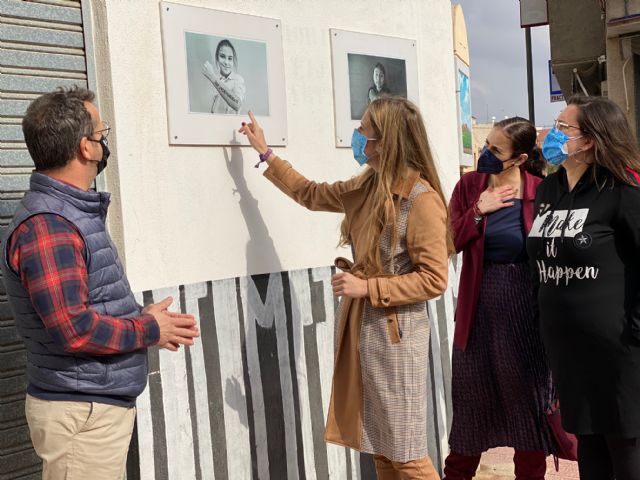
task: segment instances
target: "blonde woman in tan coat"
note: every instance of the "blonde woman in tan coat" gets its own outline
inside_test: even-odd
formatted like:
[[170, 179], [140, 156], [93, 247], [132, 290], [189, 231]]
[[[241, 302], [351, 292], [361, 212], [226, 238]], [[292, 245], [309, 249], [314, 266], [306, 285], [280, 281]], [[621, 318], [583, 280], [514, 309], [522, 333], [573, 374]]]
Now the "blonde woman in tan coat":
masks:
[[309, 181], [269, 149], [262, 130], [250, 112], [250, 122], [240, 129], [268, 167], [264, 175], [289, 197], [311, 210], [344, 213], [339, 244], [352, 246], [355, 257], [353, 262], [342, 258], [336, 259], [336, 266], [342, 271], [331, 278], [334, 295], [341, 297], [336, 320], [333, 386], [325, 433], [325, 441], [373, 454], [379, 479], [434, 480], [440, 478], [427, 454], [427, 375], [430, 327], [425, 301], [440, 295], [447, 286], [448, 253], [453, 248], [447, 226], [447, 210], [422, 119], [416, 106], [403, 98], [385, 97], [371, 103], [353, 134], [352, 145], [356, 162], [368, 165], [361, 174], [351, 179], [330, 184]]

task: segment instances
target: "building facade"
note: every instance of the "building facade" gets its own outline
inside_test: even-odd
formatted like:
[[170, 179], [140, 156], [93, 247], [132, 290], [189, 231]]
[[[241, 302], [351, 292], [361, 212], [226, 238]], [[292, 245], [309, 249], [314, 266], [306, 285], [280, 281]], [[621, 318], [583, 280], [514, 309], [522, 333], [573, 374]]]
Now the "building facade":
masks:
[[[21, 133], [20, 120], [32, 98], [61, 86], [79, 85], [95, 90], [102, 117], [113, 127], [110, 142], [112, 157], [97, 186], [113, 193], [108, 224], [141, 304], [173, 295], [175, 309], [195, 314], [203, 334], [195, 346], [175, 354], [151, 348], [149, 386], [138, 401], [138, 417], [129, 456], [128, 479], [375, 479], [371, 458], [322, 441], [331, 384], [335, 301], [330, 284], [334, 256], [350, 254], [336, 247], [340, 215], [307, 212], [283, 196], [252, 167], [257, 158], [249, 148], [169, 145], [159, 2], [146, 0], [0, 0], [0, 228], [6, 225], [26, 188], [32, 167]], [[417, 44], [420, 103], [447, 194], [459, 179], [458, 120], [451, 3], [447, 0], [396, 2], [390, 16], [388, 3], [297, 0], [288, 2], [183, 0], [181, 4], [281, 19], [289, 137], [288, 146], [274, 149], [310, 178], [326, 181], [348, 178], [358, 172], [349, 149], [335, 147], [329, 28], [414, 39]], [[31, 447], [24, 415], [25, 355], [0, 281], [0, 480], [39, 478], [39, 461]], [[447, 435], [450, 419], [450, 355], [459, 262], [454, 258], [450, 267], [450, 285], [443, 296], [428, 303], [432, 328], [429, 381], [429, 451], [438, 468], [447, 452]]]
[[565, 98], [576, 93], [607, 96], [618, 104], [627, 115], [629, 122], [637, 137], [640, 132], [638, 115], [640, 79], [640, 0], [548, 0], [548, 5], [552, 64]]

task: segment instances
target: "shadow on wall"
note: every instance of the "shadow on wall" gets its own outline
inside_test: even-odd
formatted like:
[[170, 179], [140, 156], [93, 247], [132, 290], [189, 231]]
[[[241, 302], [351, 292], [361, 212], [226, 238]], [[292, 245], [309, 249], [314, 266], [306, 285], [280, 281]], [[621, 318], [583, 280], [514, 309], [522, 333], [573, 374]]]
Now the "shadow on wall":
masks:
[[[223, 152], [227, 169], [236, 186], [232, 192], [234, 196], [238, 195], [241, 212], [249, 233], [250, 237], [246, 247], [247, 269], [247, 274], [259, 270], [264, 263], [263, 258], [275, 259], [274, 268], [269, 270], [276, 272], [282, 271], [282, 266], [278, 256], [272, 239], [258, 207], [258, 202], [248, 189], [245, 177], [245, 160], [240, 146], [234, 146], [230, 148], [223, 148]], [[236, 138], [236, 132], [231, 144], [240, 145]]]
[[[325, 284], [329, 286], [330, 276], [316, 279], [310, 270], [284, 271], [273, 242], [255, 199], [247, 187], [245, 172], [247, 165], [253, 171], [253, 165], [245, 160], [240, 147], [223, 148], [226, 167], [235, 184], [234, 195], [238, 194], [240, 208], [250, 236], [246, 248], [247, 272], [259, 271], [264, 264], [264, 258], [276, 259], [271, 271], [280, 273], [257, 275], [251, 277], [260, 296], [250, 294], [254, 288], [248, 287], [247, 309], [244, 313], [247, 359], [251, 371], [251, 351], [256, 348], [260, 370], [262, 393], [248, 392], [247, 409], [251, 409], [252, 400], [264, 402], [264, 409], [255, 409], [247, 421], [255, 423], [248, 426], [255, 436], [260, 435], [261, 412], [267, 411], [263, 428], [269, 448], [267, 453], [268, 467], [256, 451], [258, 465], [253, 470], [260, 476], [268, 470], [270, 478], [305, 478], [310, 475], [329, 479], [329, 464], [339, 464], [348, 472], [359, 472], [354, 476], [361, 478], [358, 457], [345, 448], [325, 445], [323, 437], [328, 404], [318, 393], [329, 389], [333, 364], [333, 311], [327, 312], [327, 305], [335, 309], [335, 300], [324, 298]], [[226, 386], [230, 398], [234, 398], [241, 390], [239, 383], [228, 380]], [[274, 195], [282, 194], [274, 188]], [[269, 313], [275, 311], [275, 319]], [[272, 447], [281, 445], [281, 450]], [[266, 319], [261, 313], [268, 313]]]
[[[283, 284], [287, 278], [285, 273], [281, 274], [282, 266], [257, 201], [248, 188], [245, 175], [246, 161], [239, 146], [223, 149], [225, 165], [235, 185], [233, 195], [239, 197], [239, 206], [249, 234], [249, 240], [246, 246], [246, 273], [265, 270], [265, 258], [271, 263], [268, 270], [276, 273], [264, 273], [238, 279], [238, 292], [245, 292], [240, 301], [242, 312], [239, 317], [245, 333], [243, 348], [249, 378], [245, 380], [246, 398], [239, 399], [239, 383], [227, 378], [225, 400], [233, 399], [236, 405], [228, 404], [233, 409], [239, 408], [238, 414], [242, 417], [246, 416], [251, 437], [251, 444], [257, 446], [252, 451], [252, 468], [254, 478], [292, 478], [291, 472], [305, 467], [298, 462], [297, 452], [303, 448], [298, 442], [296, 423], [299, 418], [293, 393], [297, 391], [295, 368], [298, 359], [292, 354], [293, 346], [289, 340], [293, 328], [290, 312], [291, 301], [286, 299], [287, 289]], [[235, 132], [232, 144], [239, 145]], [[240, 412], [246, 406], [249, 414]], [[259, 449], [258, 445], [269, 445]]]

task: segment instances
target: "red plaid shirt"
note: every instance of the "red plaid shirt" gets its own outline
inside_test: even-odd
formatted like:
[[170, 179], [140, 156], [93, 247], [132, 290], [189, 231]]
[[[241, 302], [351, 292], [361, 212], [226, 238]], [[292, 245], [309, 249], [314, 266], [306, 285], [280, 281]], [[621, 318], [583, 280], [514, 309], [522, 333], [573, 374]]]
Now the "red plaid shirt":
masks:
[[82, 237], [73, 225], [60, 216], [52, 214], [40, 214], [29, 218], [16, 229], [9, 240], [9, 264], [14, 271], [19, 274], [22, 284], [29, 294], [33, 306], [53, 340], [69, 352], [96, 354], [116, 354], [140, 349], [155, 344], [159, 338], [159, 326], [152, 315], [146, 314], [133, 318], [122, 318], [100, 315], [88, 305], [88, 276], [83, 252], [85, 247]]

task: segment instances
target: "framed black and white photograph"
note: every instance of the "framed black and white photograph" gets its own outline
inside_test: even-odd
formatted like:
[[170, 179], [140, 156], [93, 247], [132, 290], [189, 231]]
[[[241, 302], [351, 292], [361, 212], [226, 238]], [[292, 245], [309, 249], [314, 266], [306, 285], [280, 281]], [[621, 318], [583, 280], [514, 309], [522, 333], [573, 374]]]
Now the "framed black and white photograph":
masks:
[[387, 95], [400, 96], [407, 99], [406, 63], [404, 59], [391, 58], [360, 54], [348, 53], [349, 85], [351, 116], [351, 120], [360, 120], [368, 105], [372, 101], [382, 96]]
[[267, 73], [266, 42], [240, 39], [232, 37], [222, 37], [185, 31], [189, 100], [189, 112], [194, 113], [245, 115], [250, 109], [256, 116], [269, 116], [269, 93]]
[[161, 13], [169, 140], [169, 144], [230, 145], [248, 145], [246, 137], [237, 134], [237, 129], [250, 111], [255, 115], [269, 137], [275, 140], [274, 145], [287, 145], [286, 106], [281, 30], [281, 20], [188, 6], [166, 2], [160, 2]]
[[364, 113], [371, 102], [380, 97], [387, 95], [404, 97], [418, 104], [418, 71], [416, 40], [331, 29], [331, 38], [336, 131], [336, 147], [350, 147], [353, 129], [357, 128]]

